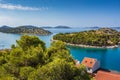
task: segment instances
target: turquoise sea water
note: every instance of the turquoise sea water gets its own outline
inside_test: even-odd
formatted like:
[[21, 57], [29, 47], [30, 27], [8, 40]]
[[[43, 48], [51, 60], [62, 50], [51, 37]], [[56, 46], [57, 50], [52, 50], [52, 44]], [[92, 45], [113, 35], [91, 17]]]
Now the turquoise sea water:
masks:
[[[99, 60], [101, 64], [101, 68], [106, 69], [107, 69], [120, 72], [120, 61], [119, 63], [120, 59], [120, 46], [119, 48], [109, 49], [103, 49], [89, 48], [85, 48], [77, 47], [67, 46], [70, 50], [71, 54], [73, 57], [81, 62], [82, 61], [84, 57], [88, 57], [95, 58]], [[10, 48], [11, 45], [16, 43], [16, 39], [17, 41], [21, 36], [21, 34], [12, 34], [0, 33], [0, 49]], [[42, 36], [36, 35], [45, 42], [47, 47], [51, 46], [50, 45], [50, 41], [51, 37], [57, 33], [64, 32], [62, 33], [69, 32], [77, 32], [91, 29], [89, 28], [77, 28], [73, 29], [47, 29], [49, 30], [54, 33], [51, 35], [46, 36]]]

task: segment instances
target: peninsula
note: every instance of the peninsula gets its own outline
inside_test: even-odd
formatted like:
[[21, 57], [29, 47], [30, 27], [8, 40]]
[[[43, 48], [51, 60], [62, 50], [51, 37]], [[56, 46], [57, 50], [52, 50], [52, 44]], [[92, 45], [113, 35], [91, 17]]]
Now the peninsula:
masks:
[[119, 46], [120, 42], [120, 32], [117, 31], [113, 29], [109, 28], [101, 28], [97, 30], [92, 30], [79, 32], [69, 33], [64, 33], [66, 34], [61, 33], [54, 35], [53, 38], [54, 42], [56, 40], [60, 40], [67, 43], [67, 45], [78, 46], [82, 47], [86, 47], [101, 48], [114, 48]]
[[14, 27], [4, 26], [0, 27], [0, 32], [7, 33], [14, 33], [25, 34], [23, 33], [32, 34], [44, 35], [48, 35], [52, 33], [51, 32], [47, 30], [45, 30], [41, 28], [34, 26], [28, 25], [24, 25], [26, 26], [20, 26], [16, 27], [12, 28]]

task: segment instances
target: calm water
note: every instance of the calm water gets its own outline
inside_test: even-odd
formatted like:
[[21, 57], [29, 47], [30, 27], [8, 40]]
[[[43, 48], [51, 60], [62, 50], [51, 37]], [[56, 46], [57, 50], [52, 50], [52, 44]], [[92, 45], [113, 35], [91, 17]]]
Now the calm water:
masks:
[[[101, 63], [101, 68], [107, 69], [111, 70], [118, 71], [120, 72], [120, 48], [108, 49], [103, 49], [87, 48], [82, 48], [78, 47], [66, 46], [70, 49], [71, 53], [71, 54], [73, 57], [81, 62], [82, 61], [84, 57], [89, 57], [98, 59]], [[10, 48], [11, 45], [16, 43], [16, 39], [17, 41], [21, 36], [21, 34], [12, 34], [0, 33], [0, 49]], [[46, 42], [46, 46], [49, 47], [50, 45], [50, 41], [51, 37], [57, 33], [64, 32], [62, 33], [71, 32], [77, 32], [87, 30], [91, 30], [87, 28], [77, 28], [79, 29], [75, 28], [77, 29], [49, 29], [52, 33], [53, 31], [53, 34], [48, 36], [40, 36], [36, 35], [45, 42]]]

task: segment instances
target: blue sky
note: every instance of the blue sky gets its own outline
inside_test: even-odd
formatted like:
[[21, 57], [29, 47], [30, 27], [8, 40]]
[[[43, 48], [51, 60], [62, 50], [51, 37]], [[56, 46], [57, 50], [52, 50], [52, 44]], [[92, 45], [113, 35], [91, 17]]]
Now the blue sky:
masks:
[[120, 0], [0, 0], [0, 26], [3, 25], [13, 26], [26, 25], [45, 26], [51, 26], [64, 25], [74, 27], [88, 27], [92, 26], [109, 27], [120, 26]]

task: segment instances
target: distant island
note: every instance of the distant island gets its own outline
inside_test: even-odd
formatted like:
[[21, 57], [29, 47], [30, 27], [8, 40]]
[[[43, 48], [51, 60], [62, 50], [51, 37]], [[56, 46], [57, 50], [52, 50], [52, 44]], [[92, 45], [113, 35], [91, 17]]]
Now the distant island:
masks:
[[64, 28], [69, 29], [71, 27], [67, 26], [57, 26], [53, 28]]
[[72, 27], [66, 26], [57, 26], [53, 27], [49, 26], [44, 26], [40, 28], [44, 28], [51, 29], [49, 28], [55, 29], [53, 28], [58, 29], [59, 28], [60, 29], [64, 29], [62, 28], [66, 29], [70, 29]]
[[117, 31], [113, 29], [109, 28], [99, 28], [101, 29], [93, 30], [79, 32], [69, 33], [61, 33], [54, 35], [52, 40], [54, 41], [59, 40], [60, 40], [67, 43], [67, 45], [78, 46], [82, 47], [86, 47], [101, 48], [114, 48], [119, 46], [120, 44], [120, 32]]
[[91, 27], [84, 27], [86, 28], [95, 29], [99, 29], [101, 27], [95, 26]]
[[22, 26], [14, 27], [4, 26], [0, 27], [0, 32], [7, 33], [21, 33], [19, 34], [23, 33], [34, 34], [42, 35], [46, 35], [51, 34], [51, 32], [38, 27], [29, 25], [24, 25], [26, 26]]

